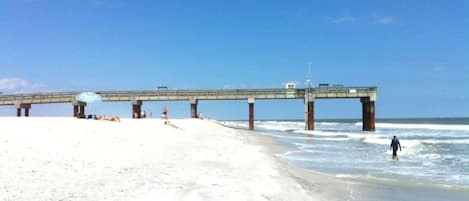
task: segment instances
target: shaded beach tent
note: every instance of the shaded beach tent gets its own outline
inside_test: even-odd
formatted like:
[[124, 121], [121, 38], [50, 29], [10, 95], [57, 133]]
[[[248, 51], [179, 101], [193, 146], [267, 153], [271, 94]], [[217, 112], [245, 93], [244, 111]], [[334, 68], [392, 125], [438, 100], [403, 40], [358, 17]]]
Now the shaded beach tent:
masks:
[[75, 97], [77, 101], [88, 103], [93, 103], [102, 102], [102, 96], [94, 92], [82, 92]]

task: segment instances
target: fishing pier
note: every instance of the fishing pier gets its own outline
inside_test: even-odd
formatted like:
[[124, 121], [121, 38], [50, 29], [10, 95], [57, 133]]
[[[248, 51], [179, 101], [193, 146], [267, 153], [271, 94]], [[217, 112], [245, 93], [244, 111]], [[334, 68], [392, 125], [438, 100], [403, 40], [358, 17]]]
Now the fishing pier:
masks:
[[[375, 103], [377, 96], [377, 87], [314, 87], [312, 88], [289, 89], [283, 88], [261, 89], [231, 89], [197, 90], [154, 90], [96, 91], [102, 98], [103, 102], [130, 102], [132, 107], [131, 112], [133, 118], [141, 118], [141, 110], [142, 104], [146, 101], [190, 101], [191, 118], [198, 118], [197, 105], [199, 101], [222, 100], [247, 100], [249, 111], [249, 129], [254, 129], [254, 105], [256, 100], [293, 99], [303, 99], [305, 107], [305, 121], [307, 130], [314, 130], [314, 103], [316, 99], [359, 99], [362, 104], [362, 118], [364, 131], [375, 131]], [[70, 103], [73, 105], [73, 116], [78, 117], [85, 116], [86, 103], [76, 99], [76, 96], [82, 92], [52, 92], [50, 93], [12, 94], [5, 95], [0, 94], [0, 106], [11, 105], [16, 106], [16, 112], [18, 117], [22, 116], [22, 110], [24, 110], [24, 116], [29, 116], [32, 105], [37, 104]]]

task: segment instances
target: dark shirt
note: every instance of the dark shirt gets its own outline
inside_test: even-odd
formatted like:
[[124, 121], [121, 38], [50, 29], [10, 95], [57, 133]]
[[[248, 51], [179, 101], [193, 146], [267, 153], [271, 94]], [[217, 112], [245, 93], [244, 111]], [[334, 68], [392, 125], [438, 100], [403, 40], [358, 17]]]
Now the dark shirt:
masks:
[[390, 146], [394, 149], [392, 150], [396, 150], [401, 147], [399, 140], [397, 138], [393, 138]]

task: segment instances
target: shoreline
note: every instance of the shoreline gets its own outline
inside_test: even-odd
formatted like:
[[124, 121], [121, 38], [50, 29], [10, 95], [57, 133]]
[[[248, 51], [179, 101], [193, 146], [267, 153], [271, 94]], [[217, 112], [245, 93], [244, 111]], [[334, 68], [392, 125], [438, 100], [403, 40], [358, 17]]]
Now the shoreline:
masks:
[[305, 189], [309, 192], [318, 195], [323, 200], [353, 200], [353, 191], [351, 188], [351, 182], [337, 178], [332, 174], [301, 168], [289, 163], [287, 159], [279, 157], [278, 154], [283, 154], [287, 152], [296, 150], [297, 149], [286, 147], [271, 137], [259, 134], [257, 131], [222, 123], [222, 122], [215, 120], [210, 120], [215, 123], [225, 127], [237, 130], [253, 142], [259, 144], [265, 148], [266, 154], [272, 156], [273, 160], [275, 160], [278, 169], [283, 171], [285, 175], [293, 179]]
[[416, 185], [402, 181], [393, 182], [356, 178], [341, 178], [336, 175], [298, 167], [278, 155], [295, 149], [282, 145], [275, 139], [251, 130], [233, 128], [214, 120], [184, 119], [171, 119], [177, 128], [165, 125], [161, 119], [123, 119], [119, 122], [88, 120], [69, 117], [44, 117], [34, 118], [0, 117], [0, 162], [5, 165], [0, 171], [0, 180], [5, 181], [0, 187], [0, 200], [62, 199], [71, 200], [151, 200], [159, 197], [165, 200], [338, 200], [396, 200], [388, 196], [399, 192], [400, 200], [429, 200], [417, 194], [429, 195], [437, 200], [462, 200], [469, 195], [469, 190], [442, 189], [426, 183]]
[[[276, 157], [280, 164], [286, 166], [290, 175], [300, 183], [304, 183], [304, 187], [313, 186], [322, 186], [321, 189], [328, 189], [324, 182], [333, 180], [334, 192], [327, 192], [321, 197], [325, 197], [330, 193], [337, 195], [337, 189], [341, 189], [342, 191], [339, 197], [342, 197], [342, 200], [367, 200], [372, 201], [377, 200], [388, 201], [396, 200], [392, 195], [399, 193], [398, 200], [428, 201], [429, 200], [465, 200], [469, 195], [469, 187], [457, 185], [434, 184], [428, 181], [378, 178], [358, 177], [339, 177], [340, 174], [328, 173], [301, 167], [294, 164], [290, 164], [286, 158]], [[284, 146], [274, 139], [268, 136], [257, 133], [256, 135], [250, 135], [263, 139], [267, 139], [268, 142], [260, 142], [274, 155], [282, 154], [290, 151], [298, 150]], [[238, 127], [220, 123], [221, 125], [235, 129], [246, 130]], [[417, 196], [421, 194], [430, 196]], [[332, 200], [331, 197], [325, 200]], [[310, 189], [314, 191], [318, 189]], [[254, 133], [257, 131], [250, 131]]]
[[[258, 141], [275, 157], [282, 167], [286, 169], [292, 178], [294, 178], [306, 188], [309, 186], [322, 186], [321, 189], [329, 189], [324, 181], [333, 181], [333, 192], [327, 192], [321, 197], [325, 197], [329, 194], [335, 195], [338, 200], [340, 196], [344, 200], [396, 200], [391, 197], [386, 197], [396, 193], [400, 194], [400, 199], [405, 200], [424, 201], [428, 201], [428, 196], [420, 197], [414, 194], [421, 193], [431, 196], [433, 200], [459, 200], [463, 201], [467, 197], [469, 197], [469, 187], [457, 185], [450, 185], [431, 183], [426, 181], [414, 180], [378, 178], [365, 176], [355, 177], [340, 176], [341, 174], [328, 173], [305, 168], [289, 163], [288, 159], [276, 156], [290, 151], [296, 151], [297, 149], [284, 146], [278, 143], [280, 142], [268, 136], [264, 135], [242, 128], [220, 122], [216, 122], [223, 126], [242, 131], [248, 131], [254, 133], [248, 137], [261, 139]], [[343, 192], [337, 193], [338, 188]], [[326, 200], [332, 200], [335, 198], [329, 198]], [[314, 191], [319, 189], [310, 189]]]
[[272, 138], [258, 134], [254, 131], [247, 131], [246, 136], [249, 139], [254, 143], [259, 144], [265, 148], [266, 154], [271, 156], [276, 162], [276, 168], [288, 177], [293, 179], [307, 191], [321, 198], [320, 200], [350, 200], [351, 195], [352, 193], [350, 183], [344, 180], [337, 179], [334, 175], [301, 168], [289, 163], [287, 159], [278, 157], [278, 155], [295, 149], [289, 148], [280, 144]]

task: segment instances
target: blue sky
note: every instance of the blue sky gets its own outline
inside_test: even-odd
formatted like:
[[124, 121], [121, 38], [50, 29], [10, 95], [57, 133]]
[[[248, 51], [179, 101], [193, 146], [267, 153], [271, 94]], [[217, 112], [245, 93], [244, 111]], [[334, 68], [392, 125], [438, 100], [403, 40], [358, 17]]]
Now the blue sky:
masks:
[[[313, 84], [323, 83], [340, 84], [348, 86], [378, 86], [377, 117], [436, 117], [469, 116], [469, 1], [240, 1], [172, 1], [72, 0], [68, 1], [38, 0], [1, 0], [0, 5], [0, 91], [7, 93], [83, 90], [152, 89], [162, 84], [174, 89], [263, 88], [282, 87], [286, 81], [296, 81], [301, 87], [305, 84], [308, 62], [312, 62]], [[303, 118], [303, 102], [299, 101], [258, 101], [256, 105], [256, 119], [288, 118]], [[361, 118], [361, 105], [359, 100], [316, 100], [316, 118]], [[248, 110], [247, 101], [200, 102], [199, 111], [218, 119], [246, 119]], [[144, 102], [144, 110], [160, 113], [164, 104], [169, 106], [173, 117], [189, 117], [189, 102]], [[130, 103], [106, 103], [89, 105], [88, 112], [130, 116]], [[31, 115], [55, 115], [68, 116], [72, 114], [71, 104], [33, 105]], [[11, 106], [1, 106], [0, 115], [15, 115], [15, 109]]]

